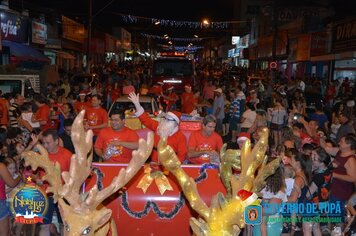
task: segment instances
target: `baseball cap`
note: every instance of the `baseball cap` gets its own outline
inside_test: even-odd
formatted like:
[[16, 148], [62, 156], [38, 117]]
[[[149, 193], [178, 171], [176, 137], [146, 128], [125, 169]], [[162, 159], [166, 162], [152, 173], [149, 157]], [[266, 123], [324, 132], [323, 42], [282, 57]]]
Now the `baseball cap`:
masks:
[[222, 89], [220, 88], [218, 88], [214, 90], [214, 92], [223, 93]]

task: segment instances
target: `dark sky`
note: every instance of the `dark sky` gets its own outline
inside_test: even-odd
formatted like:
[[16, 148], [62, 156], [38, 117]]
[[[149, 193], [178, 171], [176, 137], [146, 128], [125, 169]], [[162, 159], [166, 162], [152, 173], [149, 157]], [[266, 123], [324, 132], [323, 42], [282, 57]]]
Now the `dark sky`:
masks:
[[[166, 1], [160, 0], [156, 1], [144, 0], [92, 0], [92, 11], [95, 16], [93, 19], [93, 27], [110, 33], [111, 26], [122, 26], [130, 31], [137, 31], [149, 34], [162, 34], [167, 33], [175, 37], [190, 37], [195, 34], [194, 30], [186, 29], [178, 29], [174, 28], [153, 26], [148, 23], [149, 19], [153, 18], [180, 21], [187, 21], [200, 22], [203, 18], [208, 18], [212, 21], [227, 21], [238, 20], [233, 18], [233, 4], [234, 0], [188, 0]], [[25, 8], [30, 8], [30, 11], [41, 11], [41, 7], [48, 8], [53, 8], [60, 11], [65, 15], [71, 18], [86, 24], [88, 19], [89, 3], [90, 0], [10, 0], [10, 4], [18, 9]], [[124, 22], [121, 14], [143, 17], [141, 23], [133, 24]], [[147, 21], [144, 20], [146, 17]]]
[[[151, 26], [147, 21], [135, 24], [124, 22], [120, 14], [132, 15], [147, 18], [147, 19], [154, 18], [181, 21], [194, 21], [199, 22], [204, 18], [208, 18], [212, 21], [230, 21], [241, 20], [234, 18], [233, 14], [234, 4], [237, 0], [178, 0], [174, 1], [164, 0], [92, 0], [93, 8], [93, 14], [96, 15], [93, 19], [93, 27], [109, 33], [112, 26], [122, 26], [131, 32], [133, 31], [156, 35], [166, 33], [173, 37], [190, 37], [194, 34], [196, 30], [188, 28], [175, 28]], [[88, 19], [89, 0], [9, 0], [11, 5], [19, 9], [24, 8], [30, 9], [30, 11], [46, 11], [40, 7], [57, 9], [65, 15], [82, 23], [86, 24]], [[297, 6], [316, 5], [321, 6], [329, 5], [335, 7], [340, 12], [349, 15], [356, 15], [356, 0], [275, 0], [281, 5], [299, 5]], [[229, 30], [218, 30], [220, 35], [226, 34]], [[261, 0], [259, 1], [267, 4], [272, 0]], [[212, 32], [202, 32], [208, 34]]]

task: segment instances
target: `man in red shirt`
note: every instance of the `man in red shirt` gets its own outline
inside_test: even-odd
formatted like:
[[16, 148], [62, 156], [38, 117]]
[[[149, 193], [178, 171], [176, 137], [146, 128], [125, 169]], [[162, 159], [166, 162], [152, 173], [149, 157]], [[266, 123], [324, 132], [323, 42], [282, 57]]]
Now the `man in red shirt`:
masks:
[[35, 96], [34, 101], [38, 108], [38, 109], [32, 117], [31, 121], [34, 122], [39, 122], [40, 124], [41, 131], [45, 131], [51, 128], [50, 113], [51, 113], [50, 108], [46, 103], [47, 101], [47, 99], [41, 95], [37, 95], [39, 96]]
[[94, 136], [96, 136], [99, 134], [100, 130], [108, 126], [108, 115], [107, 111], [103, 108], [102, 109], [101, 104], [102, 98], [98, 95], [93, 95], [91, 101], [91, 107], [86, 108], [85, 118], [87, 122], [86, 123], [86, 129], [92, 129]]
[[159, 122], [155, 120], [148, 116], [145, 112], [139, 101], [139, 94], [131, 93], [128, 98], [134, 103], [136, 110], [135, 114], [141, 122], [141, 123], [151, 130], [155, 132], [154, 141], [154, 146], [151, 158], [151, 167], [153, 163], [153, 167], [159, 163], [157, 150], [157, 146], [159, 141], [161, 137], [167, 137], [167, 144], [170, 145], [177, 155], [179, 160], [182, 162], [185, 160], [187, 153], [186, 139], [183, 133], [179, 129], [179, 117], [180, 115], [176, 112], [169, 112], [165, 114], [164, 119]]
[[161, 94], [163, 98], [166, 105], [166, 109], [165, 110], [166, 112], [174, 110], [176, 110], [176, 103], [179, 99], [179, 97], [173, 90], [174, 87], [172, 85], [168, 87], [166, 91], [168, 91], [167, 92], [166, 96], [164, 93]]
[[117, 111], [112, 111], [110, 118], [110, 127], [103, 128], [100, 132], [96, 140], [94, 147], [96, 154], [104, 160], [110, 162], [115, 162], [128, 163], [131, 159], [133, 150], [138, 148], [138, 142], [139, 138], [136, 132], [126, 127], [125, 126], [125, 114], [121, 112]]
[[219, 154], [223, 143], [222, 139], [220, 135], [214, 131], [216, 127], [216, 118], [212, 115], [208, 115], [204, 117], [202, 124], [202, 129], [197, 131], [193, 131], [189, 138], [188, 145], [188, 152], [189, 162], [193, 164], [215, 163], [215, 164], [219, 163]]
[[185, 85], [185, 91], [181, 96], [181, 102], [182, 106], [181, 109], [182, 113], [189, 114], [195, 109], [195, 105], [197, 102], [192, 91], [192, 87], [189, 85]]
[[[44, 132], [42, 139], [42, 144], [47, 151], [49, 159], [54, 163], [60, 163], [61, 172], [69, 172], [70, 165], [72, 153], [68, 150], [64, 148], [59, 146], [59, 138], [56, 130], [49, 129]], [[48, 196], [48, 207], [47, 212], [44, 216], [44, 223], [40, 225], [40, 230], [39, 235], [50, 235], [50, 228], [52, 221], [53, 213], [55, 210], [58, 217], [59, 224], [63, 224], [57, 204], [54, 204], [52, 196]], [[44, 174], [43, 171], [40, 171], [41, 178]], [[48, 184], [44, 184], [43, 187], [46, 188]], [[38, 182], [40, 184], [42, 183]]]

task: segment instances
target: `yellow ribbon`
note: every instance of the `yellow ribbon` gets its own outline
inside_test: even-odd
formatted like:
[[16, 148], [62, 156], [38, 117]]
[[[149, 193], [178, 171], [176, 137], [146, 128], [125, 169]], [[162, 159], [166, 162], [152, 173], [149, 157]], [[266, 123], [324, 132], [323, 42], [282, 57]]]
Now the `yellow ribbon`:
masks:
[[149, 165], [145, 165], [144, 168], [144, 175], [139, 182], [137, 186], [137, 188], [141, 188], [145, 194], [150, 185], [154, 179], [157, 186], [159, 190], [161, 195], [162, 195], [168, 190], [172, 191], [173, 189], [169, 182], [169, 181], [166, 176], [169, 173], [164, 173], [160, 171], [156, 171], [152, 173], [152, 169]]

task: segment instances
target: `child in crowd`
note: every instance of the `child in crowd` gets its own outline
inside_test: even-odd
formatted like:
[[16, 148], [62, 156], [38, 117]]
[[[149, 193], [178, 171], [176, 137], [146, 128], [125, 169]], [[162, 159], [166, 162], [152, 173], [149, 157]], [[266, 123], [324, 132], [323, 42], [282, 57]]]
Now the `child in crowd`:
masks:
[[329, 136], [331, 140], [335, 141], [336, 139], [336, 135], [341, 125], [338, 118], [336, 117], [335, 117], [332, 122], [331, 126], [330, 127], [330, 136]]
[[[8, 157], [8, 158], [5, 159], [5, 162], [4, 162], [9, 172], [13, 178], [14, 179], [18, 178], [19, 174], [16, 163], [14, 159]], [[15, 231], [16, 236], [20, 236], [23, 226], [24, 225], [18, 222], [14, 224], [13, 219], [10, 219], [10, 226], [9, 224], [10, 232]], [[10, 205], [12, 201], [11, 194], [13, 191], [17, 191], [15, 190], [22, 185], [22, 184], [21, 180], [15, 187], [11, 187], [7, 185], [6, 186], [6, 194], [7, 204]]]
[[285, 165], [284, 168], [286, 190], [287, 197], [289, 197], [291, 194], [294, 184], [294, 179], [295, 173], [291, 166], [289, 165]]

